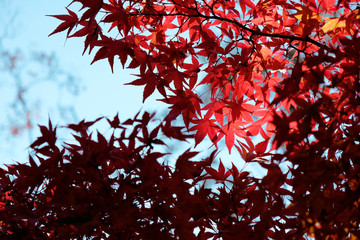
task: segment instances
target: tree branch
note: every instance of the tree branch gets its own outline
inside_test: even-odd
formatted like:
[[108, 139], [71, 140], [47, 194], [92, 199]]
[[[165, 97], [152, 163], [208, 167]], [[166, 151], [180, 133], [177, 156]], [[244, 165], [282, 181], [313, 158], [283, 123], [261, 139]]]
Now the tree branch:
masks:
[[326, 49], [328, 48], [327, 46], [316, 41], [308, 36], [304, 37], [292, 36], [273, 33], [267, 33], [256, 30], [249, 28], [235, 20], [220, 17], [213, 15], [215, 16], [206, 16], [200, 13], [196, 10], [199, 14], [192, 14], [174, 13], [170, 14], [162, 13], [155, 14], [147, 13], [137, 13], [139, 14], [127, 13], [131, 16], [160, 16], [164, 17], [171, 16], [181, 16], [191, 18], [193, 17], [202, 18], [209, 20], [218, 20], [227, 22], [231, 23], [240, 28], [251, 33], [253, 35], [264, 36], [274, 38], [289, 39], [287, 40], [292, 41], [296, 40], [299, 41], [308, 42], [315, 45], [319, 47], [322, 47]]

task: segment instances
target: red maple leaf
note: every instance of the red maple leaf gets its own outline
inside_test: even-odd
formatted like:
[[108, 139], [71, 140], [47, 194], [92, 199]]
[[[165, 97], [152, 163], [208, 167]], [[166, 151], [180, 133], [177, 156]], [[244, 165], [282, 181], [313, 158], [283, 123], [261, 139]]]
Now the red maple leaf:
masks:
[[48, 35], [50, 36], [54, 34], [67, 30], [67, 36], [69, 36], [73, 28], [78, 24], [79, 20], [76, 14], [77, 13], [75, 13], [67, 8], [66, 8], [69, 14], [70, 15], [47, 15], [56, 18], [60, 20], [65, 21], [59, 25], [53, 32]]

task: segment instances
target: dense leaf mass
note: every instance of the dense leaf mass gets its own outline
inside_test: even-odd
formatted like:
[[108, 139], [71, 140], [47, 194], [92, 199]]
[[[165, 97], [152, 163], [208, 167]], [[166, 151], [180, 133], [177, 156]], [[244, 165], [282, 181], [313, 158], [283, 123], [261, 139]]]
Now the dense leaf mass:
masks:
[[[2, 239], [177, 239], [360, 239], [360, 33], [360, 8], [355, 0], [302, 0], [262, 0], [255, 2], [248, 0], [107, 0], [74, 0], [69, 7], [82, 6], [78, 12], [67, 9], [67, 14], [52, 16], [62, 21], [52, 34], [67, 31], [67, 37], [84, 37], [84, 51], [95, 52], [92, 63], [106, 58], [113, 71], [118, 60], [123, 67], [138, 69], [138, 78], [128, 84], [142, 86], [144, 102], [156, 90], [170, 109], [163, 122], [157, 123], [149, 112], [121, 123], [118, 117], [107, 120], [114, 133], [109, 138], [98, 133], [93, 137], [88, 128], [101, 119], [68, 125], [74, 132], [74, 142], [57, 144], [56, 129], [52, 125], [39, 127], [42, 135], [31, 145], [36, 154], [25, 164], [8, 165], [0, 173], [0, 235]], [[190, 149], [186, 150], [178, 157], [158, 149], [169, 141], [194, 139], [196, 146], [208, 137], [216, 147], [221, 140], [225, 142], [228, 151], [237, 151], [246, 163], [256, 163], [267, 172], [263, 178], [257, 178], [251, 173], [237, 167], [225, 168], [223, 162], [217, 160], [215, 151], [201, 160], [196, 157], [198, 153]], [[173, 121], [180, 117], [185, 126], [174, 126]], [[168, 164], [167, 159], [177, 159], [174, 165]], [[255, 143], [254, 137], [263, 138]]]

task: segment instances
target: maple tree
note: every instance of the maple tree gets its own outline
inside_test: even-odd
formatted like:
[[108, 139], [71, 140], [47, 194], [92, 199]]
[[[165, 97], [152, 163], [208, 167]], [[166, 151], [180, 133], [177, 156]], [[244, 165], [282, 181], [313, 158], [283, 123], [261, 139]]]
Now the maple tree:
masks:
[[[357, 1], [313, 0], [295, 1], [201, 0], [134, 0], [73, 0], [82, 7], [77, 13], [68, 7], [66, 14], [53, 16], [63, 22], [49, 35], [65, 31], [68, 38], [84, 37], [84, 51], [96, 52], [92, 63], [106, 58], [113, 72], [116, 58], [125, 67], [139, 69], [138, 78], [128, 84], [144, 87], [143, 96], [144, 101], [156, 90], [162, 95], [161, 101], [168, 104], [170, 111], [162, 122], [147, 112], [122, 122], [117, 117], [67, 125], [74, 133], [74, 142], [57, 143], [56, 130], [52, 125], [40, 127], [42, 135], [30, 146], [36, 154], [29, 157], [29, 163], [8, 165], [0, 174], [1, 191], [0, 220], [1, 238], [58, 239], [228, 239], [360, 239], [359, 217], [360, 189], [359, 179], [360, 157], [360, 66], [359, 9]], [[160, 151], [158, 147], [175, 140], [183, 141], [194, 139], [196, 146], [208, 137], [216, 147], [223, 140], [229, 152], [237, 151], [246, 163], [256, 163], [268, 172], [261, 179], [233, 164], [227, 169], [221, 160], [215, 165], [216, 151], [201, 159], [196, 159], [197, 152], [188, 148], [178, 157], [174, 166], [166, 163], [169, 153]], [[107, 120], [113, 133], [107, 138], [98, 132], [94, 136], [89, 129], [95, 122]], [[182, 117], [183, 126], [175, 126], [173, 121]], [[203, 86], [208, 87], [209, 94], [203, 94]], [[254, 142], [254, 137], [263, 138], [258, 142]]]

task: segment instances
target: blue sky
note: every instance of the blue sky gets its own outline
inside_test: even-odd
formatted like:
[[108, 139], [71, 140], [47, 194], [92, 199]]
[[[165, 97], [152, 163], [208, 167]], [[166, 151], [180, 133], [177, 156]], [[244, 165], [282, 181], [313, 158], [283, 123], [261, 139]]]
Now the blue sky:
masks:
[[[24, 52], [38, 51], [50, 54], [54, 53], [58, 60], [59, 67], [74, 76], [80, 89], [79, 96], [75, 97], [59, 91], [54, 84], [44, 83], [38, 85], [29, 91], [29, 98], [36, 98], [35, 108], [37, 108], [36, 119], [37, 124], [46, 124], [49, 116], [54, 123], [60, 125], [65, 123], [58, 113], [57, 104], [60, 100], [63, 104], [69, 104], [74, 107], [78, 121], [83, 119], [92, 120], [100, 116], [112, 117], [119, 111], [120, 120], [124, 120], [135, 115], [141, 109], [147, 109], [152, 110], [165, 108], [164, 104], [155, 101], [155, 95], [142, 104], [142, 87], [127, 86], [123, 84], [137, 78], [133, 75], [137, 71], [123, 70], [119, 64], [115, 66], [115, 73], [112, 74], [109, 65], [106, 61], [99, 61], [90, 66], [93, 57], [86, 55], [82, 56], [83, 46], [83, 39], [65, 39], [65, 32], [47, 37], [62, 21], [46, 16], [66, 13], [65, 7], [71, 1], [46, 1], [42, 0], [26, 1], [14, 0], [16, 1], [0, 0], [4, 7], [0, 13], [2, 19], [7, 19], [1, 23], [0, 28], [8, 27], [1, 24], [11, 24], [10, 32], [2, 40], [3, 46], [6, 50], [13, 51], [19, 49]], [[7, 133], [0, 137], [1, 144], [0, 149], [2, 162], [21, 161], [27, 161], [29, 139], [26, 133], [22, 133], [11, 139]], [[7, 121], [8, 101], [13, 98], [12, 85], [10, 83], [1, 86], [0, 95], [2, 104], [0, 106], [0, 119], [3, 123]], [[32, 135], [33, 140], [39, 133], [35, 126]], [[28, 71], [42, 71], [41, 67], [32, 68]], [[6, 76], [2, 76], [2, 81], [11, 81]], [[7, 131], [3, 126], [2, 131]]]

